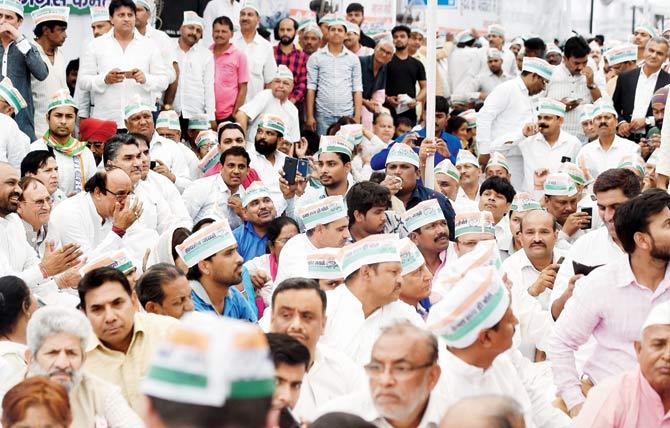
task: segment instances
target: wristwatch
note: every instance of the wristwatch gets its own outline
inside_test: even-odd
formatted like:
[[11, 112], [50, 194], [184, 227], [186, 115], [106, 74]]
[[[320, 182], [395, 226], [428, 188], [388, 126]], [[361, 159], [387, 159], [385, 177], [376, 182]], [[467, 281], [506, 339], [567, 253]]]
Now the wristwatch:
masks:
[[594, 82], [593, 84], [587, 85], [587, 87], [589, 90], [593, 90], [597, 88], [597, 86]]
[[172, 110], [172, 104], [164, 104], [163, 106], [163, 110], [168, 111], [168, 110]]

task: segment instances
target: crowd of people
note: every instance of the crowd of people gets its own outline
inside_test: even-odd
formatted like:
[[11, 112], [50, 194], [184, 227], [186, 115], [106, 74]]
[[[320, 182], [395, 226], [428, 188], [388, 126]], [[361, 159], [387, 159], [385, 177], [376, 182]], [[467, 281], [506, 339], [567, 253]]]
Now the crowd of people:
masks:
[[[80, 57], [66, 64], [62, 47], [67, 37], [69, 8], [45, 6], [32, 12], [33, 35], [21, 34], [25, 9], [19, 0], [0, 0], [0, 355], [1, 425], [6, 428], [367, 427], [418, 428], [542, 427], [670, 427], [670, 196], [667, 190], [670, 169], [669, 48], [670, 32], [640, 24], [626, 42], [578, 35], [548, 44], [539, 37], [511, 38], [502, 25], [445, 35], [437, 49], [435, 99], [428, 99], [426, 32], [419, 26], [395, 25], [389, 33], [365, 34], [363, 5], [350, 2], [344, 15], [316, 13], [298, 20], [285, 15], [272, 29], [264, 28], [256, 1], [214, 0], [184, 12], [179, 32], [157, 30], [154, 0], [109, 0], [105, 8], [90, 8], [92, 40], [82, 47]], [[427, 117], [427, 102], [434, 103], [434, 117]]]

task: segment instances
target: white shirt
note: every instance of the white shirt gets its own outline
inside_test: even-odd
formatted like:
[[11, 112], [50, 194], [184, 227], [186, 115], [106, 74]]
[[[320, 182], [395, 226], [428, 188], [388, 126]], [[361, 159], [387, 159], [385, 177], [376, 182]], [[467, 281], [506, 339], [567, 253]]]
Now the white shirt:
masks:
[[205, 114], [210, 121], [215, 120], [214, 72], [214, 64], [212, 52], [205, 48], [202, 44], [198, 43], [185, 52], [179, 45], [179, 38], [173, 42], [180, 72], [177, 90], [173, 105], [174, 110], [184, 118], [188, 119], [196, 115]]
[[290, 238], [284, 246], [280, 254], [278, 264], [278, 268], [274, 283], [278, 284], [285, 279], [296, 277], [308, 277], [308, 269], [306, 255], [317, 249], [308, 238], [306, 234], [302, 233]]
[[[79, 73], [82, 89], [90, 91], [95, 100], [95, 104], [92, 109], [91, 117], [115, 121], [119, 129], [125, 129], [124, 114], [124, 108], [135, 101], [136, 96], [140, 98], [144, 104], [153, 106], [155, 102], [154, 94], [165, 90], [169, 83], [169, 74], [164, 65], [160, 50], [155, 43], [135, 30], [133, 38], [124, 51], [114, 36], [114, 30], [90, 41], [82, 58]], [[138, 83], [133, 79], [126, 79], [122, 82], [111, 85], [105, 84], [105, 75], [115, 67], [125, 72], [136, 67], [145, 74], [146, 81], [143, 85]]]
[[[670, 126], [666, 126], [661, 128], [661, 146], [656, 150], [659, 150], [659, 159], [656, 168], [656, 172], [665, 175], [670, 175]], [[666, 102], [666, 106], [664, 116], [664, 123], [670, 123], [670, 102]]]
[[367, 388], [366, 382], [367, 378], [361, 367], [356, 365], [348, 356], [338, 350], [322, 344], [317, 344], [313, 365], [304, 376], [299, 397], [294, 410], [301, 419], [312, 421], [316, 419], [316, 410], [332, 400]]
[[479, 73], [481, 64], [480, 54], [478, 49], [469, 47], [463, 48], [456, 48], [447, 59], [448, 63], [448, 77], [452, 94], [466, 77], [471, 76], [475, 76]]
[[454, 94], [459, 95], [466, 95], [472, 99], [478, 99], [482, 93], [486, 96], [492, 92], [500, 84], [510, 79], [510, 76], [504, 73], [497, 75], [493, 73], [489, 70], [487, 65], [484, 71], [475, 76], [466, 76], [461, 82], [458, 87], [454, 89]]
[[154, 131], [150, 146], [150, 158], [153, 160], [161, 160], [170, 170], [174, 174], [176, 178], [174, 183], [180, 192], [183, 192], [192, 182], [188, 165], [181, 150], [176, 142], [160, 136]]
[[173, 41], [166, 33], [151, 26], [147, 25], [145, 33], [145, 37], [155, 43], [155, 44], [159, 49], [168, 77], [168, 84], [173, 83], [176, 79], [176, 72], [174, 68], [174, 64], [177, 60], [176, 53], [173, 49]]
[[503, 141], [507, 138], [498, 138], [494, 140], [491, 145], [492, 151], [508, 152], [516, 147], [521, 153], [523, 160], [524, 179], [522, 187], [516, 189], [521, 191], [534, 192], [534, 172], [539, 169], [546, 168], [553, 172], [557, 172], [561, 164], [562, 157], [569, 157], [572, 162], [577, 162], [577, 156], [582, 146], [578, 138], [568, 132], [560, 131], [558, 138], [554, 143], [553, 146], [549, 144], [543, 135], [539, 133], [526, 138], [520, 132], [514, 140]]
[[20, 166], [21, 162], [27, 153], [31, 151], [30, 144], [30, 138], [20, 130], [14, 119], [4, 114], [0, 114], [0, 129], [3, 129], [0, 133], [0, 161], [9, 162], [20, 175]]
[[[517, 67], [516, 58], [513, 52], [507, 47], [503, 46], [501, 51], [502, 55], [502, 67], [503, 73], [511, 78], [515, 77], [520, 74], [520, 72]], [[485, 71], [488, 67], [488, 50], [490, 46], [483, 46], [479, 49], [480, 51], [481, 64], [480, 69]]]
[[462, 187], [459, 187], [456, 198], [456, 203], [461, 204], [465, 208], [471, 208], [476, 211], [478, 211], [479, 203], [480, 199], [479, 190], [477, 191], [476, 196], [474, 200], [469, 198], [465, 192]]
[[278, 216], [284, 212], [287, 206], [287, 202], [282, 194], [279, 183], [279, 171], [283, 169], [284, 164], [286, 157], [285, 153], [275, 150], [275, 160], [273, 165], [266, 157], [257, 153], [254, 148], [253, 144], [247, 143], [247, 151], [251, 159], [249, 167], [255, 169], [264, 185], [268, 188]]
[[651, 101], [660, 71], [660, 69], [656, 72], [648, 76], [644, 72], [643, 66], [640, 71], [635, 93], [634, 107], [631, 115], [632, 119], [641, 118], [646, 118], [649, 105]]
[[176, 186], [167, 177], [150, 170], [147, 176], [146, 181], [152, 185], [163, 197], [167, 202], [177, 222], [183, 223], [187, 225], [190, 230], [192, 219]]
[[183, 160], [186, 165], [189, 175], [190, 180], [194, 180], [203, 176], [203, 172], [199, 169], [198, 165], [200, 161], [195, 153], [191, 148], [187, 147], [187, 143], [179, 141], [176, 144], [184, 159]]
[[616, 135], [609, 149], [606, 152], [602, 147], [599, 139], [593, 141], [583, 146], [577, 158], [577, 165], [586, 165], [592, 178], [595, 179], [603, 172], [608, 169], [617, 168], [622, 158], [631, 155], [640, 155], [640, 146], [631, 141], [623, 138]]
[[[53, 150], [58, 167], [59, 183], [59, 188], [67, 195], [74, 192], [82, 192], [85, 182], [94, 175], [98, 169], [93, 155], [89, 148], [85, 148], [77, 156], [68, 156], [61, 153], [57, 150]], [[48, 150], [48, 145], [41, 137], [30, 145], [30, 151], [43, 150]], [[80, 174], [80, 178], [76, 177]]]
[[[234, 229], [243, 223], [243, 222], [227, 204], [228, 201], [231, 196], [231, 191], [224, 182], [221, 173], [196, 180], [185, 190], [182, 197], [194, 224], [204, 218], [227, 219], [230, 224], [231, 229]], [[243, 199], [244, 194], [244, 188], [240, 185], [234, 194]]]
[[278, 116], [284, 119], [285, 128], [284, 139], [294, 143], [300, 141], [300, 127], [299, 123], [298, 110], [292, 102], [286, 100], [282, 103], [280, 100], [273, 96], [271, 89], [265, 89], [260, 92], [252, 99], [243, 105], [240, 110], [246, 114], [251, 122], [247, 132], [247, 139], [251, 144], [254, 141], [260, 117], [263, 114], [270, 114]]
[[263, 90], [265, 85], [271, 82], [275, 75], [277, 67], [274, 56], [274, 52], [271, 44], [257, 33], [251, 43], [247, 43], [240, 32], [235, 32], [232, 39], [232, 44], [247, 56], [249, 75], [245, 104], [249, 102], [254, 98], [254, 96]]
[[539, 364], [532, 363], [521, 355], [517, 350], [511, 349], [499, 355], [489, 368], [485, 370], [467, 363], [448, 351], [441, 350], [440, 355], [441, 376], [448, 380], [445, 384], [447, 388], [446, 393], [452, 403], [464, 398], [492, 394], [513, 397], [522, 408], [527, 428], [540, 427], [550, 428], [571, 426], [571, 419], [557, 408], [552, 406], [552, 402], [555, 398], [555, 388], [552, 383], [551, 375], [547, 368], [547, 363]]
[[142, 203], [142, 214], [138, 220], [137, 224], [149, 229], [155, 230], [160, 234], [177, 221], [172, 214], [171, 209], [167, 202], [162, 196], [159, 190], [149, 182], [140, 180], [134, 188], [135, 195], [139, 198]]
[[[477, 143], [480, 154], [489, 154], [492, 150], [493, 140], [497, 138], [505, 138], [509, 135], [517, 135], [524, 125], [531, 122], [536, 118], [531, 98], [527, 88], [520, 76], [498, 85], [489, 95], [484, 102], [483, 106], [477, 114]], [[516, 150], [511, 150], [506, 154], [511, 168], [513, 186], [518, 189], [522, 187], [524, 180], [523, 163], [520, 152]]]
[[340, 350], [349, 356], [356, 364], [363, 365], [369, 363], [372, 348], [383, 328], [399, 321], [408, 321], [421, 328], [425, 327], [424, 321], [414, 308], [400, 301], [391, 302], [381, 307], [365, 318], [362, 302], [350, 291], [345, 284], [326, 292], [328, 303], [326, 314], [327, 320], [325, 331], [320, 342]]
[[[586, 77], [581, 74], [572, 75], [564, 63], [559, 64], [561, 65], [556, 66], [546, 90], [546, 96], [553, 99], [560, 100], [564, 98], [577, 99], [582, 99], [580, 106], [586, 104], [592, 104], [594, 100], [591, 95], [591, 91], [586, 86]], [[565, 113], [564, 122], [562, 126], [563, 130], [577, 137], [581, 140], [586, 141], [580, 121], [580, 117], [582, 109], [579, 107]], [[603, 74], [597, 72], [597, 68], [595, 62], [589, 57], [587, 64], [594, 72], [594, 83], [604, 96], [607, 92]]]
[[55, 48], [54, 53], [54, 62], [46, 55], [41, 45], [34, 41], [31, 45], [35, 46], [41, 58], [47, 66], [49, 73], [46, 79], [40, 81], [31, 75], [31, 88], [33, 100], [34, 112], [35, 136], [40, 137], [49, 129], [46, 116], [49, 101], [54, 93], [60, 89], [68, 89], [66, 78], [66, 62], [60, 48]]
[[239, 31], [239, 17], [242, 6], [245, 3], [235, 0], [212, 0], [208, 2], [203, 14], [205, 25], [202, 41], [205, 47], [210, 46], [213, 42], [212, 30], [213, 22], [218, 16], [227, 16], [232, 21], [235, 33]]

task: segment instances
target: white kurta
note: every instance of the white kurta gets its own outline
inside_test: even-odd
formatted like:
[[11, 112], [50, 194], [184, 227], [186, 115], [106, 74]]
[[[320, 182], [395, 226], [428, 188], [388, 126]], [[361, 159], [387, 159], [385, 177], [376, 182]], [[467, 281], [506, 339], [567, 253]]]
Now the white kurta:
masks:
[[332, 400], [367, 388], [367, 377], [361, 367], [356, 365], [348, 356], [338, 350], [322, 344], [317, 344], [315, 355], [314, 364], [304, 376], [300, 392], [299, 400], [296, 404], [294, 411], [302, 419], [312, 421], [316, 419], [317, 409]]
[[268, 189], [278, 215], [280, 215], [286, 210], [287, 202], [281, 191], [279, 181], [279, 171], [283, 169], [286, 155], [279, 151], [275, 151], [275, 161], [273, 165], [266, 157], [257, 153], [253, 147], [253, 144], [247, 144], [247, 151], [251, 159], [250, 167], [255, 169], [261, 180]]
[[215, 120], [214, 72], [214, 64], [212, 52], [200, 43], [195, 45], [185, 52], [179, 46], [178, 38], [173, 41], [180, 72], [178, 86], [173, 106], [174, 110], [184, 118], [188, 119], [196, 115], [205, 114], [210, 121]]
[[294, 143], [300, 141], [300, 127], [299, 123], [298, 110], [292, 102], [285, 100], [283, 103], [273, 95], [271, 89], [265, 89], [260, 92], [252, 99], [244, 104], [240, 109], [243, 112], [249, 117], [250, 122], [247, 133], [247, 140], [253, 144], [255, 138], [259, 120], [262, 114], [270, 114], [278, 116], [284, 119], [286, 130], [284, 134], [284, 139]]
[[[176, 79], [176, 72], [174, 68], [174, 65], [177, 61], [176, 53], [173, 48], [173, 40], [164, 32], [154, 28], [149, 25], [146, 28], [146, 32], [145, 37], [153, 42], [159, 50], [164, 67], [168, 77], [168, 84], [172, 84]], [[163, 90], [158, 90], [153, 93], [154, 100], [161, 99]]]
[[0, 134], [0, 161], [9, 162], [20, 175], [20, 166], [21, 162], [27, 153], [31, 150], [30, 145], [30, 138], [20, 130], [14, 119], [4, 114], [0, 114], [0, 128], [2, 131]]
[[512, 349], [498, 356], [490, 367], [485, 370], [467, 363], [448, 351], [441, 351], [440, 362], [443, 377], [448, 380], [445, 384], [447, 388], [446, 393], [452, 403], [464, 398], [487, 394], [506, 395], [514, 398], [523, 410], [527, 428], [539, 427], [548, 428], [561, 428], [571, 426], [571, 419], [564, 413], [552, 406], [552, 402], [555, 398], [555, 388], [552, 383], [551, 373], [545, 363], [535, 364], [526, 359], [517, 351]]
[[[223, 219], [227, 219], [233, 230], [244, 222], [237, 215], [227, 204], [228, 200], [232, 196], [230, 190], [219, 173], [212, 176], [202, 178], [194, 181], [184, 192], [182, 197], [194, 224], [205, 218]], [[240, 185], [234, 194], [243, 199], [244, 194], [244, 188]]]
[[609, 149], [606, 151], [602, 148], [599, 139], [593, 141], [583, 146], [578, 156], [578, 165], [586, 165], [592, 178], [595, 179], [603, 172], [608, 169], [617, 168], [623, 158], [630, 155], [640, 155], [640, 146], [631, 141], [622, 138], [617, 135]]
[[159, 160], [165, 164], [170, 170], [175, 175], [176, 179], [174, 183], [181, 193], [192, 183], [191, 175], [184, 155], [176, 142], [160, 136], [155, 131], [150, 144], [150, 158], [153, 160]]
[[31, 75], [31, 88], [33, 100], [35, 133], [36, 137], [41, 137], [49, 129], [46, 116], [49, 101], [56, 92], [60, 89], [68, 89], [66, 78], [66, 62], [63, 54], [60, 48], [54, 49], [54, 60], [53, 65], [50, 59], [45, 53], [41, 45], [36, 42], [31, 43], [37, 50], [42, 60], [47, 66], [49, 72], [47, 78], [41, 81]]
[[274, 285], [278, 284], [285, 279], [296, 277], [308, 277], [308, 269], [306, 255], [317, 249], [304, 232], [293, 237], [285, 244], [279, 258], [278, 269]]
[[274, 56], [274, 51], [271, 44], [257, 33], [251, 43], [247, 43], [240, 32], [235, 32], [232, 39], [232, 44], [247, 56], [249, 75], [245, 103], [251, 102], [254, 96], [263, 90], [266, 84], [270, 83], [274, 77], [277, 67]]
[[139, 198], [142, 203], [142, 214], [138, 220], [137, 224], [148, 229], [154, 230], [159, 234], [163, 233], [166, 229], [176, 222], [176, 220], [171, 211], [169, 204], [163, 198], [159, 191], [149, 182], [140, 180], [137, 184], [134, 190], [135, 195]]
[[326, 314], [327, 320], [325, 332], [320, 342], [340, 350], [349, 356], [356, 364], [363, 365], [369, 363], [372, 348], [383, 328], [399, 321], [408, 321], [415, 325], [424, 328], [425, 324], [420, 315], [410, 306], [400, 301], [395, 301], [381, 307], [365, 318], [362, 302], [354, 296], [346, 285], [341, 285], [335, 289], [326, 292], [328, 303]]
[[[58, 167], [59, 183], [59, 187], [66, 195], [83, 190], [84, 185], [88, 179], [94, 175], [97, 170], [97, 166], [93, 155], [89, 148], [83, 148], [85, 149], [76, 156], [67, 156], [54, 149], [53, 151]], [[41, 137], [30, 145], [30, 151], [43, 150], [48, 150], [48, 145]], [[76, 179], [78, 174], [81, 180]]]
[[456, 48], [447, 59], [448, 65], [448, 78], [452, 94], [457, 89], [463, 80], [470, 76], [475, 76], [479, 73], [481, 65], [481, 60], [479, 50], [475, 48], [466, 47], [464, 48]]
[[146, 180], [156, 188], [167, 202], [176, 220], [181, 223], [189, 224], [188, 228], [190, 229], [192, 221], [181, 195], [175, 184], [173, 183], [166, 177], [153, 171], [149, 171]]

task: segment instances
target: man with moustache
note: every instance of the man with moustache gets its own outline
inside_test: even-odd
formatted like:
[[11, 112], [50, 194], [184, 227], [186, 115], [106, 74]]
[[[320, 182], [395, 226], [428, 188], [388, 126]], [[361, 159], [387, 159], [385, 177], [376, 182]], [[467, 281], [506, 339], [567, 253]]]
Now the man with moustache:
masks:
[[238, 252], [242, 257], [245, 262], [262, 255], [266, 254], [268, 239], [267, 233], [269, 224], [276, 218], [276, 211], [268, 190], [261, 182], [254, 182], [246, 189], [241, 202], [243, 213], [244, 223], [232, 231], [238, 244]]
[[449, 227], [440, 208], [438, 201], [434, 199], [430, 199], [422, 202], [406, 212], [403, 217], [403, 221], [409, 233], [409, 237], [418, 248], [422, 255], [430, 272], [436, 276], [440, 269], [446, 262], [447, 254], [447, 250], [449, 246]]
[[247, 150], [251, 159], [250, 165], [257, 173], [261, 180], [269, 190], [278, 214], [283, 213], [287, 206], [287, 202], [280, 187], [280, 172], [283, 168], [286, 155], [277, 149], [279, 141], [284, 138], [286, 127], [283, 118], [275, 115], [268, 114], [264, 114], [259, 117], [256, 133], [254, 137], [254, 145], [251, 147], [247, 146]]
[[298, 28], [297, 22], [293, 19], [288, 17], [279, 21], [275, 29], [275, 39], [280, 41], [274, 48], [274, 55], [277, 66], [284, 65], [290, 70], [293, 76], [294, 80], [293, 88], [288, 98], [296, 106], [302, 103], [306, 94], [307, 72], [306, 66], [309, 55], [303, 51], [297, 49], [294, 42]]
[[302, 51], [309, 56], [315, 53], [321, 46], [321, 41], [323, 37], [323, 33], [319, 27], [316, 23], [308, 23], [302, 30], [302, 37], [300, 43], [301, 43]]

